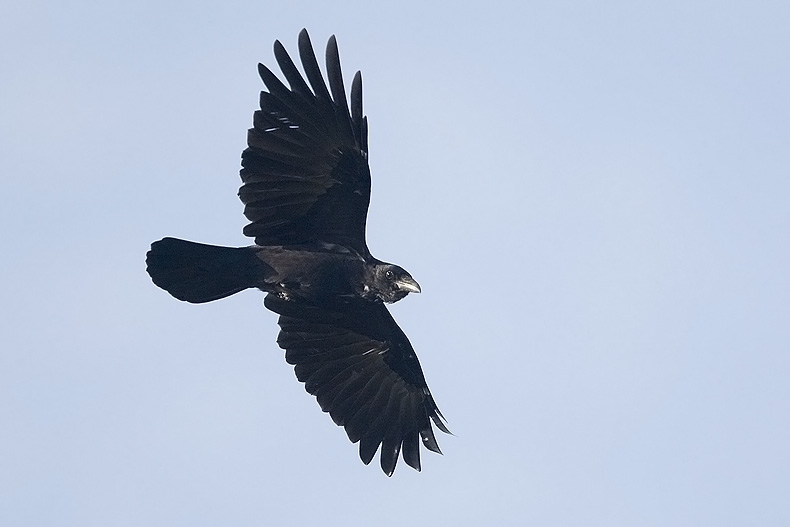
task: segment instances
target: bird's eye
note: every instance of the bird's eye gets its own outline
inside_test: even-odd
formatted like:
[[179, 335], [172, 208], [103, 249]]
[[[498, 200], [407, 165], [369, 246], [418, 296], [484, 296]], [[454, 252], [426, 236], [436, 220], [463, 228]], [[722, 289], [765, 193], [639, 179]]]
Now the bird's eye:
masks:
[[392, 279], [394, 278], [394, 274], [391, 270], [387, 270], [385, 273], [386, 278], [391, 280]]

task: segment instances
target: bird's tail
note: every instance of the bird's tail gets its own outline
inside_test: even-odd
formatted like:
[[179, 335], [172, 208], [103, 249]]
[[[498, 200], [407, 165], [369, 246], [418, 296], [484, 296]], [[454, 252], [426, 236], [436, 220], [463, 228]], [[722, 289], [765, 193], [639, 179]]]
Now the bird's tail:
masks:
[[193, 303], [202, 303], [226, 297], [248, 288], [255, 287], [272, 269], [259, 260], [250, 247], [237, 248], [208, 245], [167, 237], [152, 244], [151, 248], [146, 257], [147, 271], [156, 285], [167, 291], [177, 299]]

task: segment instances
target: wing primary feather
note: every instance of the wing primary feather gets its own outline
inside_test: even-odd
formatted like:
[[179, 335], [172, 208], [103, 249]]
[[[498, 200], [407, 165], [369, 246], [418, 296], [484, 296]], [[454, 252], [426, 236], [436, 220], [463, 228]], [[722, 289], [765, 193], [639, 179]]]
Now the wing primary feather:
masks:
[[424, 389], [424, 403], [429, 412], [428, 412], [431, 419], [440, 430], [446, 434], [453, 435], [451, 431], [447, 427], [445, 423], [446, 420], [440, 411], [426, 385]]
[[362, 119], [362, 137], [361, 148], [366, 154], [366, 156], [369, 155], [368, 142], [368, 121], [366, 115]]
[[381, 447], [380, 464], [383, 471], [389, 476], [393, 474], [398, 460], [403, 440], [403, 430], [406, 425], [406, 409], [410, 404], [408, 392], [398, 390], [401, 392], [395, 395], [398, 401], [388, 418], [386, 424], [386, 429]]
[[309, 82], [317, 98], [322, 100], [331, 101], [330, 95], [326, 86], [322, 75], [307, 31], [304, 29], [300, 32], [298, 40], [300, 57]]
[[386, 428], [386, 423], [387, 417], [395, 403], [395, 399], [392, 393], [388, 393], [386, 397], [387, 403], [384, 410], [376, 416], [374, 418], [363, 435], [360, 441], [360, 458], [366, 465], [369, 464], [379, 447], [383, 439]]
[[427, 449], [437, 453], [442, 454], [442, 453], [435, 438], [434, 434], [429, 422], [428, 422], [420, 432], [421, 439], [424, 445]]
[[298, 70], [284, 46], [277, 40], [274, 45], [274, 54], [280, 68], [293, 91], [305, 97], [313, 97], [314, 95]]
[[346, 98], [341, 66], [336, 38], [333, 34], [327, 43], [326, 54], [327, 75], [332, 95], [335, 105], [335, 111], [336, 117], [341, 127], [341, 134], [353, 138], [353, 134], [347, 99]]
[[380, 465], [385, 474], [389, 477], [392, 476], [396, 467], [401, 448], [401, 441], [399, 437], [385, 437], [381, 444]]
[[351, 98], [351, 115], [352, 125], [357, 144], [362, 148], [363, 142], [363, 108], [362, 85], [362, 79], [361, 72], [357, 71], [353, 79], [350, 98]]
[[421, 471], [421, 465], [419, 449], [419, 435], [415, 430], [404, 435], [402, 446], [402, 452], [403, 458], [407, 465], [418, 471]]
[[286, 98], [290, 96], [291, 92], [268, 67], [261, 63], [258, 63], [258, 73], [270, 93], [280, 99]]
[[359, 452], [360, 458], [365, 465], [370, 464], [380, 444], [380, 440], [374, 443], [366, 442], [365, 437], [363, 437], [359, 444]]
[[444, 418], [437, 408], [435, 408], [435, 413], [430, 416], [435, 425], [443, 432], [450, 435], [454, 435], [445, 424], [444, 421], [443, 423]]
[[419, 407], [419, 402], [413, 393], [409, 393], [404, 399], [402, 421], [403, 424], [402, 453], [405, 463], [419, 472], [421, 469], [418, 424], [416, 420], [417, 411]]

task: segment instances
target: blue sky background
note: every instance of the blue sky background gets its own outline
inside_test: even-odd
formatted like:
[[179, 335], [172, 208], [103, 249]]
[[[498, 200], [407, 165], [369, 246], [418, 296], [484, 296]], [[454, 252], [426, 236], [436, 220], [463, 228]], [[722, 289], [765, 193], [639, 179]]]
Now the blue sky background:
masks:
[[[10, 526], [311, 525], [789, 526], [790, 520], [790, 119], [790, 4], [783, 2], [389, 2], [29, 2], [4, 6], [0, 26], [0, 222], [2, 294], [0, 325], [0, 523]], [[271, 43], [278, 38], [293, 52], [300, 28], [307, 27], [319, 49], [336, 33], [347, 80], [362, 68], [370, 133], [373, 193], [367, 232], [373, 254], [406, 267], [424, 288], [391, 309], [420, 356], [429, 384], [456, 437], [439, 436], [444, 457], [424, 452], [422, 474], [401, 463], [392, 479], [358, 461], [357, 450], [297, 382], [276, 343], [276, 316], [261, 307], [262, 293], [250, 291], [201, 307], [178, 302], [149, 282], [143, 259], [150, 242], [167, 235], [225, 245], [247, 245], [238, 187], [239, 158], [261, 87], [255, 64], [274, 64]]]

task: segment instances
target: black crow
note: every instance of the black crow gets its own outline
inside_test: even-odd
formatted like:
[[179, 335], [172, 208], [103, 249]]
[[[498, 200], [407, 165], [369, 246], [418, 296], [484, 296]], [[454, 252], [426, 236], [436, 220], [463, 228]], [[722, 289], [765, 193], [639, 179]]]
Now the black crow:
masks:
[[337, 424], [344, 427], [351, 442], [359, 442], [360, 459], [367, 465], [380, 447], [381, 468], [392, 476], [401, 450], [406, 464], [420, 471], [419, 443], [440, 454], [431, 423], [449, 434], [429, 389], [413, 348], [384, 305], [421, 291], [417, 282], [401, 267], [373, 258], [364, 239], [370, 192], [367, 118], [363, 116], [361, 74], [356, 72], [347, 103], [335, 36], [330, 37], [326, 52], [327, 88], [306, 29], [299, 34], [299, 53], [307, 82], [279, 41], [274, 42], [274, 55], [289, 86], [284, 85], [264, 64], [257, 67], [267, 90], [262, 92], [242, 158], [240, 197], [249, 223], [242, 232], [254, 239], [255, 245], [238, 248], [213, 246], [172, 238], [155, 241], [147, 255], [147, 270], [154, 283], [178, 299], [194, 303], [210, 302], [253, 287], [268, 293], [263, 304], [278, 315], [281, 330], [277, 342], [286, 352], [286, 362], [295, 366], [296, 376]]

